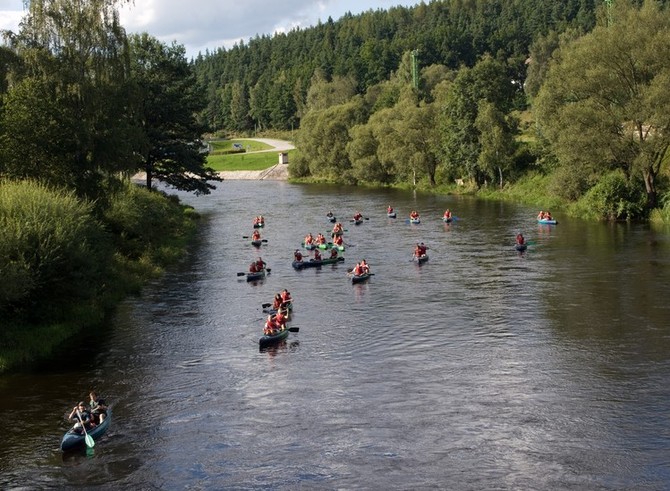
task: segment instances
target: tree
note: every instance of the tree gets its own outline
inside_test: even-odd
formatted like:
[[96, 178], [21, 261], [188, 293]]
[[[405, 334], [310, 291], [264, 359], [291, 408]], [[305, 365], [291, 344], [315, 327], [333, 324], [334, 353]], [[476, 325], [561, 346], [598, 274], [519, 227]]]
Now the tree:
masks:
[[132, 72], [136, 95], [133, 107], [142, 132], [141, 164], [146, 173], [146, 184], [148, 189], [152, 189], [152, 181], [156, 179], [174, 188], [206, 195], [216, 187], [209, 182], [221, 180], [211, 168], [205, 167], [206, 156], [203, 152], [201, 138], [205, 128], [198, 123], [195, 114], [204, 107], [204, 101], [197, 92], [192, 71], [186, 60], [184, 47], [176, 44], [166, 45], [145, 33], [130, 37]]
[[461, 67], [445, 98], [440, 118], [442, 151], [446, 166], [451, 168], [452, 173], [458, 170], [467, 175], [478, 185], [483, 184], [485, 176], [479, 166], [479, 157], [481, 150], [480, 132], [476, 124], [480, 106], [484, 100], [503, 114], [507, 114], [513, 107], [515, 98], [515, 90], [507, 72], [506, 65], [486, 55], [472, 68]]
[[516, 147], [515, 137], [517, 125], [515, 120], [510, 116], [506, 116], [495, 107], [490, 101], [480, 101], [475, 125], [479, 133], [479, 141], [481, 150], [478, 159], [478, 163], [481, 170], [493, 178], [498, 174], [499, 180], [499, 188], [503, 188], [503, 171], [507, 171], [511, 168]]
[[[29, 2], [29, 10], [21, 23], [19, 33], [7, 35], [9, 46], [22, 62], [13, 66], [1, 121], [3, 172], [7, 176], [34, 177], [50, 183], [74, 188], [81, 195], [97, 198], [101, 188], [101, 181], [117, 173], [134, 167], [133, 126], [128, 114], [127, 91], [128, 67], [126, 35], [118, 20], [117, 5], [124, 2], [113, 0], [42, 0]], [[53, 133], [45, 135], [44, 128], [51, 128]]]
[[637, 175], [644, 181], [648, 209], [657, 205], [656, 179], [667, 160], [670, 143], [670, 94], [667, 89], [670, 82], [670, 13], [656, 2], [648, 0], [638, 10], [632, 2], [620, 0], [614, 5], [613, 22], [609, 25], [599, 25], [591, 33], [559, 49], [538, 95], [536, 106], [537, 120], [562, 165], [571, 168], [589, 167], [597, 176], [619, 167], [629, 179]]

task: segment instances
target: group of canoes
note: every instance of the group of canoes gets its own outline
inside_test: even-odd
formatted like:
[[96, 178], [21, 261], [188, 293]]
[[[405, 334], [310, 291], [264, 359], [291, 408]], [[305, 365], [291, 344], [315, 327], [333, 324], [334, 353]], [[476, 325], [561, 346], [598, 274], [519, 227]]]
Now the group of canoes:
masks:
[[[408, 221], [413, 224], [417, 224], [421, 223], [420, 215], [417, 210], [412, 210], [409, 215]], [[449, 208], [444, 213], [442, 217], [442, 221], [446, 223], [451, 223], [455, 218]], [[397, 218], [397, 213], [391, 205], [388, 205], [387, 210], [387, 218]]]

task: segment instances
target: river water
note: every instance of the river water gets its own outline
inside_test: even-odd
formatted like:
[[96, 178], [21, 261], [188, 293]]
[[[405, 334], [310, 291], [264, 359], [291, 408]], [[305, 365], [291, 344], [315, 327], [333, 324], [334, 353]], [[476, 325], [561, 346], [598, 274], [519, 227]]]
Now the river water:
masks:
[[[53, 362], [30, 373], [0, 377], [0, 487], [7, 489], [81, 488], [136, 489], [256, 489], [657, 490], [670, 489], [670, 238], [640, 225], [588, 223], [560, 216], [558, 226], [537, 225], [533, 208], [513, 204], [399, 191], [252, 181], [224, 181], [210, 197], [182, 196], [203, 214], [200, 233], [189, 257], [135, 297], [123, 303], [105, 328], [91, 333]], [[113, 404], [113, 424], [91, 452], [58, 450], [70, 407], [94, 388]], [[292, 270], [290, 260], [305, 234], [331, 230], [324, 214], [331, 209], [347, 227], [345, 262], [320, 269]], [[286, 287], [296, 300], [292, 325], [300, 329], [275, 349], [262, 351], [257, 347], [264, 317], [260, 306]], [[237, 276], [258, 254], [242, 236], [252, 234], [252, 218], [259, 213], [267, 218], [260, 253], [272, 271], [265, 280], [252, 284]], [[375, 274], [367, 283], [352, 285], [345, 271], [364, 257]], [[430, 261], [420, 267], [411, 261], [413, 245], [420, 240], [429, 246]], [[514, 235], [520, 231], [534, 243], [523, 255], [513, 249]], [[370, 218], [358, 227], [347, 221], [357, 209]], [[423, 223], [411, 226], [406, 218], [411, 208], [420, 211]], [[449, 207], [459, 219], [448, 226], [439, 217]], [[385, 209], [391, 202], [400, 218], [387, 219]]]

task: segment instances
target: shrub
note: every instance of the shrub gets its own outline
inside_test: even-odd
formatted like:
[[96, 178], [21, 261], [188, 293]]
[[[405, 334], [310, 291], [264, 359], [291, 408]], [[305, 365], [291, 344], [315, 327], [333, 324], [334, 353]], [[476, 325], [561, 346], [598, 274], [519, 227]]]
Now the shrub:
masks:
[[646, 197], [641, 191], [643, 187], [636, 183], [631, 183], [619, 169], [602, 177], [595, 186], [593, 186], [577, 204], [577, 208], [583, 216], [591, 218], [609, 220], [628, 220], [644, 217]]
[[30, 181], [15, 182], [1, 181], [0, 186], [0, 228], [3, 232], [0, 239], [0, 311], [6, 314], [24, 314], [32, 321], [47, 318], [61, 318], [73, 304], [95, 298], [100, 290], [109, 271], [110, 245], [109, 239], [101, 226], [91, 215], [91, 204], [79, 200], [73, 193], [49, 188], [44, 185]]

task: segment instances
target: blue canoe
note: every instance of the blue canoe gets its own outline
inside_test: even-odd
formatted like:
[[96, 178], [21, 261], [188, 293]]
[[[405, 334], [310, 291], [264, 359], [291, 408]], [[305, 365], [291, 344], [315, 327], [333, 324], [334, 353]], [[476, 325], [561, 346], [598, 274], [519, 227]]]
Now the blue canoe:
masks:
[[387, 217], [390, 218], [396, 218], [397, 215], [396, 212], [390, 212], [392, 213], [387, 213]]
[[262, 223], [255, 223], [253, 224], [253, 228], [263, 228], [264, 226], [264, 222]]
[[352, 275], [351, 279], [353, 284], [360, 283], [365, 281], [369, 279], [372, 274], [370, 273], [364, 273], [366, 274], [356, 275]]
[[336, 217], [334, 216], [327, 216], [329, 215], [326, 216], [329, 222], [334, 223], [337, 221]]
[[354, 225], [360, 225], [363, 221], [363, 219], [353, 219]]
[[413, 261], [420, 265], [421, 265], [428, 261], [429, 258], [427, 254], [425, 254], [421, 256], [413, 256]]
[[[62, 439], [60, 447], [64, 451], [80, 447], [85, 445], [85, 434], [76, 432], [73, 427], [65, 433]], [[107, 415], [102, 423], [91, 430], [87, 430], [87, 434], [91, 436], [95, 440], [99, 439], [105, 432], [111, 423], [112, 415], [111, 407], [107, 407]]]
[[554, 225], [558, 224], [557, 220], [553, 219], [550, 220], [546, 219], [539, 219], [537, 220], [539, 224]]
[[411, 224], [418, 224], [420, 223], [420, 219], [418, 218], [410, 218], [409, 221]]
[[343, 257], [338, 257], [336, 258], [326, 258], [321, 260], [317, 260], [311, 259], [308, 261], [293, 261], [292, 264], [293, 268], [298, 270], [306, 268], [315, 267], [319, 267], [323, 265], [335, 264], [343, 261], [346, 259]]
[[248, 281], [252, 281], [259, 280], [265, 278], [266, 274], [266, 270], [263, 270], [259, 272], [253, 272], [246, 273], [246, 280]]
[[453, 217], [444, 217], [442, 218], [443, 222], [447, 223], [451, 223], [453, 221]]
[[259, 340], [259, 347], [263, 348], [271, 346], [287, 338], [289, 331], [288, 327], [285, 327], [284, 329], [275, 334], [269, 335], [263, 335]]
[[302, 243], [302, 247], [308, 250], [312, 250], [316, 248], [317, 247], [315, 243], [307, 244], [306, 245], [304, 241]]
[[516, 250], [520, 252], [522, 252], [526, 250], [528, 246], [526, 245], [528, 244], [516, 244], [515, 247]]

